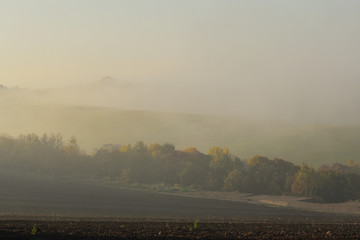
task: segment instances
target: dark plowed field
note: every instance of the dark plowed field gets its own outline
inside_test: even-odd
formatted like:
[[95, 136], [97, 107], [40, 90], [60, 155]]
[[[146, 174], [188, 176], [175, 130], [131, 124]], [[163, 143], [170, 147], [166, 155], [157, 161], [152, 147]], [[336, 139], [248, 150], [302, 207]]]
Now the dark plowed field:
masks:
[[[38, 179], [0, 174], [0, 239], [147, 239], [360, 239], [360, 217], [329, 214], [265, 206], [248, 203], [181, 197], [145, 191], [106, 187], [80, 183]], [[193, 223], [199, 221], [197, 225]]]
[[258, 223], [204, 222], [199, 222], [196, 229], [194, 229], [194, 222], [189, 222], [125, 221], [117, 221], [112, 221], [0, 221], [0, 238], [3, 239], [65, 239], [134, 239], [320, 239], [360, 239], [360, 225], [354, 222], [333, 224], [325, 223], [286, 223], [282, 222]]
[[0, 177], [0, 211], [2, 216], [59, 216], [82, 217], [90, 217], [153, 218], [165, 218], [182, 219], [186, 218], [217, 219], [226, 219], [269, 216], [306, 216], [310, 217], [319, 215], [318, 213], [263, 206], [254, 204], [216, 200], [191, 198], [167, 195], [148, 191], [111, 188], [71, 182], [65, 182], [50, 180], [49, 181], [23, 177], [15, 177], [2, 174]]

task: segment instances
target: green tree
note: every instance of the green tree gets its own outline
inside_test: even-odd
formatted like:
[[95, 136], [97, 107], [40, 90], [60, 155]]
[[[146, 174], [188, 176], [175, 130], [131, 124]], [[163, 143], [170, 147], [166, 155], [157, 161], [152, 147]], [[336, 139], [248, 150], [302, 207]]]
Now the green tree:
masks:
[[209, 149], [209, 155], [211, 156], [210, 167], [210, 178], [209, 187], [219, 189], [223, 188], [224, 184], [224, 180], [228, 174], [228, 173], [234, 169], [234, 164], [231, 158], [231, 156], [228, 149], [227, 148], [213, 147]]
[[135, 145], [134, 146], [134, 151], [135, 153], [144, 154], [147, 152], [147, 147], [144, 143], [143, 141], [137, 141]]
[[310, 164], [310, 166], [304, 163], [303, 162], [301, 169], [296, 173], [294, 182], [293, 183], [291, 187], [293, 193], [294, 193], [300, 196], [311, 197], [315, 196], [316, 194], [316, 190], [318, 189], [318, 185], [319, 181], [318, 176], [316, 172]]
[[80, 148], [77, 142], [77, 140], [75, 136], [72, 136], [69, 140], [67, 144], [66, 144], [64, 148], [65, 152], [67, 152], [69, 154], [75, 155], [80, 153]]
[[121, 145], [120, 150], [121, 152], [128, 153], [133, 152], [134, 149], [132, 148], [131, 144], [127, 144], [125, 145]]
[[246, 184], [246, 180], [244, 174], [244, 173], [237, 169], [232, 170], [225, 179], [224, 182], [224, 190], [229, 191], [236, 191], [243, 192], [245, 188], [244, 185], [245, 182]]
[[160, 157], [161, 155], [161, 145], [158, 143], [152, 143], [154, 144], [150, 144], [147, 148], [148, 152], [154, 157]]

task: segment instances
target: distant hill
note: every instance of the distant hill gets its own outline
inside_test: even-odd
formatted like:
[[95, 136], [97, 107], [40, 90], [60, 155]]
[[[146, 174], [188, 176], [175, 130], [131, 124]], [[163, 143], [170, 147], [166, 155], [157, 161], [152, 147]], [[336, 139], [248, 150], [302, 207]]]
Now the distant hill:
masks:
[[212, 85], [180, 84], [173, 84], [170, 80], [166, 82], [159, 82], [152, 79], [140, 82], [133, 79], [115, 79], [109, 76], [96, 81], [55, 88], [28, 89], [13, 87], [0, 88], [0, 106], [19, 104], [38, 105], [58, 105], [98, 107], [107, 107], [128, 110], [200, 114], [215, 115], [227, 115], [236, 116], [242, 119], [260, 119], [266, 121], [278, 121], [307, 124], [359, 125], [360, 119], [360, 105], [356, 104], [360, 99], [355, 88], [342, 99], [334, 93], [332, 99], [324, 98], [311, 88], [304, 91], [298, 91], [296, 97], [289, 93], [283, 94], [267, 93], [265, 88], [256, 89], [249, 91], [225, 85], [218, 87]]
[[183, 114], [143, 111], [129, 111], [112, 108], [62, 105], [39, 105], [19, 103], [0, 104], [0, 133], [16, 136], [32, 132], [39, 134], [61, 132], [65, 139], [73, 135], [77, 137], [80, 145], [89, 152], [107, 143], [116, 143], [121, 144], [134, 143], [139, 140], [149, 143], [173, 143], [178, 149], [193, 146], [206, 153], [209, 146], [215, 145], [228, 147], [232, 153], [243, 159], [249, 158], [256, 154], [267, 156], [271, 158], [280, 158], [297, 163], [306, 162], [318, 166], [323, 163], [343, 162], [349, 159], [360, 160], [360, 126], [309, 125], [287, 124], [279, 122], [251, 121], [234, 117], [188, 114]]

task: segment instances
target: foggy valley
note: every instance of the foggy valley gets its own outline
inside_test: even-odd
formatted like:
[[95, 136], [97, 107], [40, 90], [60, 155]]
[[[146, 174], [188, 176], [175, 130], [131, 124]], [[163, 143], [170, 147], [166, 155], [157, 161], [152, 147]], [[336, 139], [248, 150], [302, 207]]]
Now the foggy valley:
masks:
[[[356, 140], [360, 135], [360, 127], [356, 122], [356, 117], [351, 118], [351, 123], [337, 112], [338, 119], [324, 117], [316, 120], [297, 109], [297, 114], [304, 117], [284, 120], [282, 114], [277, 118], [271, 115], [260, 118], [252, 116], [253, 110], [248, 107], [239, 109], [239, 114], [226, 114], [221, 111], [221, 98], [218, 104], [206, 101], [210, 96], [199, 97], [199, 101], [194, 100], [186, 92], [166, 95], [162, 92], [172, 92], [157, 85], [151, 87], [132, 85], [108, 77], [88, 84], [60, 88], [42, 89], [3, 88], [0, 93], [2, 118], [0, 119], [3, 134], [16, 137], [22, 134], [35, 133], [39, 135], [46, 133], [61, 133], [66, 138], [76, 136], [83, 150], [90, 153], [104, 144], [124, 144], [142, 141], [149, 143], [171, 143], [182, 149], [193, 146], [204, 152], [212, 145], [227, 147], [237, 156], [247, 159], [257, 154], [274, 158], [281, 158], [299, 164], [303, 162], [317, 166], [339, 162], [344, 163], [348, 160], [357, 160], [360, 153], [360, 147]], [[182, 110], [170, 101], [188, 106], [188, 111]], [[288, 108], [299, 109], [299, 106], [289, 106]], [[320, 109], [317, 117], [323, 112]], [[245, 103], [253, 101], [249, 98]], [[254, 112], [258, 110], [254, 105]]]
[[152, 0], [116, 1], [79, 0], [47, 1], [2, 0], [0, 7], [0, 239], [359, 239], [360, 213], [360, 97], [359, 93], [360, 29], [360, 3], [356, 1], [256, 1], [187, 0], [177, 1]]

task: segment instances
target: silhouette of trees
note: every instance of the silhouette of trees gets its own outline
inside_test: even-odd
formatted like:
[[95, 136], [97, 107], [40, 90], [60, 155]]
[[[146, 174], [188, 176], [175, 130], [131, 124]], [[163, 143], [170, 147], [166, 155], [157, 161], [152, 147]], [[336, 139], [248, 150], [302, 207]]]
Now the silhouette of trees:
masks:
[[228, 149], [226, 148], [216, 147], [214, 146], [209, 149], [208, 153], [211, 157], [210, 166], [210, 179], [209, 186], [212, 188], [218, 189], [222, 188], [223, 184], [224, 184], [224, 180], [230, 172], [234, 169], [234, 165], [231, 159], [231, 156]]
[[66, 144], [64, 148], [65, 152], [67, 152], [69, 154], [79, 154], [80, 150], [80, 148], [77, 142], [77, 141], [76, 137], [72, 136], [69, 140], [67, 144]]
[[358, 163], [349, 160], [346, 164], [336, 163], [330, 166], [323, 165], [317, 171], [310, 165], [303, 163], [301, 167], [281, 159], [270, 159], [266, 157], [257, 155], [245, 161], [241, 161], [238, 157], [231, 155], [229, 149], [215, 146], [211, 147], [206, 155], [194, 147], [190, 147], [183, 150], [177, 150], [173, 144], [167, 143], [163, 144], [155, 143], [147, 145], [140, 140], [133, 145], [129, 144], [120, 145], [110, 144], [103, 145], [92, 154], [87, 154], [81, 150], [76, 138], [72, 137], [65, 143], [61, 134], [45, 134], [41, 136], [31, 133], [14, 138], [7, 136], [0, 136], [0, 167], [9, 171], [21, 171], [54, 176], [88, 178], [123, 184], [141, 183], [190, 186], [195, 189], [235, 191], [259, 194], [289, 194], [313, 198], [323, 202], [339, 202], [349, 200], [356, 200], [360, 198], [360, 179]]
[[295, 194], [299, 195], [303, 195], [305, 197], [313, 197], [315, 194], [318, 187], [319, 182], [318, 180], [318, 176], [317, 172], [313, 169], [313, 167], [303, 163], [301, 169], [296, 173], [294, 182], [293, 182], [292, 186], [292, 190]]

